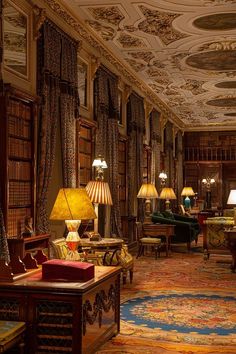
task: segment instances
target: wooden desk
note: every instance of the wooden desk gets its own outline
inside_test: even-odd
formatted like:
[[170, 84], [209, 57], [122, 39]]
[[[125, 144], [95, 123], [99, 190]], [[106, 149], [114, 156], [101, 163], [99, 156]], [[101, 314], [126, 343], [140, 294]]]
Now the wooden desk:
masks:
[[231, 268], [234, 273], [236, 269], [236, 228], [232, 228], [232, 229], [224, 231], [225, 238], [227, 242], [227, 246], [229, 249], [232, 255], [232, 261]]
[[49, 352], [57, 354], [59, 353], [64, 354], [68, 353], [75, 354], [91, 354], [96, 352], [100, 346], [113, 336], [119, 332], [120, 324], [120, 267], [111, 267], [95, 266], [95, 278], [84, 283], [74, 282], [61, 282], [43, 281], [41, 278], [41, 270], [34, 270], [34, 273], [21, 276], [13, 282], [2, 282], [0, 285], [0, 320], [4, 320], [23, 321], [27, 323], [26, 336], [26, 354]]
[[171, 236], [175, 235], [174, 234], [174, 229], [175, 225], [165, 224], [160, 224], [156, 223], [148, 224], [143, 223], [143, 234], [146, 236], [153, 237], [164, 236], [166, 241], [165, 243], [166, 245], [166, 255], [168, 258], [170, 248], [171, 246]]

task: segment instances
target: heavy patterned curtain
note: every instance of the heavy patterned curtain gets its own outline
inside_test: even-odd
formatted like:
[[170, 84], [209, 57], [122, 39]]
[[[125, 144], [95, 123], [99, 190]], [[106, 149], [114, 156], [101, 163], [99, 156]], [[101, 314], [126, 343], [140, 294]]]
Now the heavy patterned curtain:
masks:
[[0, 260], [2, 260], [7, 263], [11, 262], [10, 261], [9, 249], [8, 248], [7, 237], [4, 223], [4, 219], [1, 206], [0, 207]]
[[152, 150], [151, 172], [151, 182], [155, 184], [155, 185], [159, 190], [159, 181], [158, 176], [160, 172], [160, 140], [161, 142], [160, 133], [160, 114], [158, 111], [154, 110], [151, 112], [150, 119], [150, 142]]
[[129, 101], [127, 105], [127, 132], [129, 137], [128, 156], [128, 176], [130, 177], [128, 180], [128, 210], [129, 216], [137, 216], [139, 220], [143, 220], [143, 204], [141, 200], [137, 200], [137, 195], [143, 181], [143, 142], [145, 131], [145, 120], [144, 103], [142, 98], [133, 92], [129, 97]]
[[97, 72], [95, 87], [95, 93], [96, 99], [95, 112], [98, 125], [96, 144], [96, 154], [101, 154], [105, 159], [108, 165], [108, 182], [110, 187], [113, 203], [111, 210], [110, 222], [111, 234], [114, 234], [119, 237], [122, 237], [119, 199], [118, 192], [119, 194], [118, 165], [118, 144], [119, 140], [118, 119], [119, 108], [118, 107], [118, 78], [104, 67], [100, 67]]
[[36, 222], [36, 231], [40, 233], [44, 233], [49, 231], [49, 223], [46, 209], [49, 185], [52, 174], [53, 163], [55, 159], [56, 139], [56, 130], [59, 123], [61, 127], [62, 155], [63, 182], [64, 187], [74, 186], [75, 178], [75, 141], [74, 137], [75, 125], [75, 112], [77, 104], [77, 66], [76, 62], [77, 58], [77, 44], [47, 19], [41, 29], [41, 35], [37, 42], [38, 46], [37, 91], [42, 100], [39, 114], [38, 133], [37, 195]]

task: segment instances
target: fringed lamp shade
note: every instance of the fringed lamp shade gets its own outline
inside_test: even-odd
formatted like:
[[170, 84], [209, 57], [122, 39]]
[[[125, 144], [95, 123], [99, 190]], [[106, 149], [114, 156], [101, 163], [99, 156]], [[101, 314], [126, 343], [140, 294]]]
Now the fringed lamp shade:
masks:
[[172, 188], [164, 187], [166, 188], [163, 188], [160, 194], [160, 199], [162, 199], [166, 200], [166, 210], [170, 210], [170, 200], [175, 199], [177, 199], [175, 194]]
[[94, 219], [97, 217], [90, 199], [85, 189], [73, 188], [63, 188], [59, 190], [59, 191], [50, 216], [50, 220], [65, 220], [65, 222], [69, 231], [66, 240], [68, 246], [71, 251], [68, 259], [78, 260], [80, 258], [77, 250], [80, 239], [79, 235], [77, 231], [82, 220], [87, 220]]
[[94, 181], [89, 181], [86, 187], [86, 190], [91, 200], [94, 204], [95, 210], [97, 217], [94, 221], [94, 233], [98, 233], [98, 205], [100, 204], [111, 205], [113, 204], [109, 186], [107, 182], [105, 182], [102, 180], [96, 180]]
[[137, 198], [142, 198], [146, 199], [145, 202], [145, 222], [150, 222], [151, 218], [151, 203], [150, 199], [153, 199], [158, 198], [158, 193], [154, 184], [150, 183], [143, 183], [138, 193]]

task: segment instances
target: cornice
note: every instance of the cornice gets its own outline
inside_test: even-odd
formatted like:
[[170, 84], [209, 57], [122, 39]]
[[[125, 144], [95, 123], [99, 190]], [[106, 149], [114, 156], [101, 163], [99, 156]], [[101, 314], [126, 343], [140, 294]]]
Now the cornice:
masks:
[[64, 8], [62, 4], [61, 4], [55, 0], [43, 0], [46, 5], [55, 13], [77, 32], [80, 37], [88, 43], [95, 49], [99, 52], [101, 57], [104, 57], [107, 61], [113, 65], [120, 75], [121, 75], [131, 84], [137, 87], [142, 93], [144, 97], [148, 97], [148, 99], [156, 108], [159, 112], [161, 110], [162, 115], [168, 119], [180, 129], [184, 129], [184, 125], [182, 121], [174, 114], [164, 102], [159, 99], [156, 95], [147, 85], [137, 78], [133, 72], [127, 68], [125, 63], [119, 61], [109, 49], [104, 46], [99, 39], [92, 35], [86, 27], [86, 25], [82, 24], [78, 18], [73, 17], [73, 15], [69, 13], [69, 10]]

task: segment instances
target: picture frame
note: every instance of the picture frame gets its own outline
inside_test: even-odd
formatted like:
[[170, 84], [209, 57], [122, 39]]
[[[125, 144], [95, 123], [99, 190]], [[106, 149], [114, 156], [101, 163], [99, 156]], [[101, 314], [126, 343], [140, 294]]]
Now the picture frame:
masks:
[[29, 52], [28, 48], [29, 44], [28, 35], [29, 37], [29, 15], [25, 12], [12, 1], [11, 0], [7, 0], [4, 2], [3, 15], [3, 63], [4, 69], [21, 78], [28, 80], [29, 78], [29, 62], [28, 58]]

